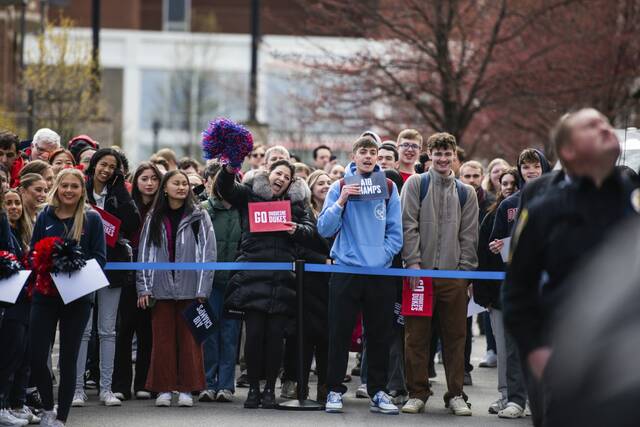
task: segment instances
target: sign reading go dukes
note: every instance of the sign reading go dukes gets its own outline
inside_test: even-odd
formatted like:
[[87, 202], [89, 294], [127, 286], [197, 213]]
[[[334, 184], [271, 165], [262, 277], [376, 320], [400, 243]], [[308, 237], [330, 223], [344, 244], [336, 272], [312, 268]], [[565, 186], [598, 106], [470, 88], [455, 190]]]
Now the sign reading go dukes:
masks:
[[283, 223], [291, 221], [291, 203], [287, 199], [286, 201], [264, 202], [257, 202], [248, 204], [250, 226], [250, 232], [261, 232], [288, 231], [291, 227]]

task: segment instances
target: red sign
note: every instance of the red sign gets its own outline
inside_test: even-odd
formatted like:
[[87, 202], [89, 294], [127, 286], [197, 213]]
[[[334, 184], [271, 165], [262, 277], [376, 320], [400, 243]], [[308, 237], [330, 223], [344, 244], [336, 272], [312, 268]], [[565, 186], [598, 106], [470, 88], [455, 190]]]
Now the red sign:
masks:
[[409, 278], [404, 277], [403, 282], [402, 303], [401, 314], [405, 316], [432, 316], [433, 312], [433, 286], [432, 279], [427, 277], [420, 278], [420, 282], [413, 291], [409, 283]]
[[118, 235], [121, 223], [121, 220], [104, 210], [96, 206], [92, 206], [95, 211], [98, 212], [102, 219], [105, 236], [106, 244], [110, 247], [114, 247], [118, 239]]
[[262, 232], [285, 231], [291, 230], [289, 226], [282, 223], [291, 221], [291, 203], [288, 201], [264, 202], [248, 203], [250, 226], [250, 232]]

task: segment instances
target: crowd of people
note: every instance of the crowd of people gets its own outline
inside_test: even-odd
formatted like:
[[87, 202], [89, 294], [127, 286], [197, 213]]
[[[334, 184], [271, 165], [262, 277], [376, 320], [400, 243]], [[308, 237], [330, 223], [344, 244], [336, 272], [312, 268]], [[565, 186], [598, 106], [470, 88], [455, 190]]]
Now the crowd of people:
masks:
[[[108, 286], [65, 305], [54, 286], [28, 280], [15, 304], [2, 304], [0, 332], [0, 425], [16, 426], [39, 422], [45, 426], [63, 426], [72, 407], [83, 407], [88, 400], [85, 389], [96, 388], [105, 407], [119, 406], [129, 399], [155, 399], [155, 406], [193, 406], [195, 402], [233, 402], [236, 387], [248, 387], [245, 409], [277, 407], [276, 386], [280, 376], [280, 397], [314, 397], [330, 412], [342, 412], [346, 381], [357, 373], [362, 381], [356, 396], [369, 398], [371, 412], [417, 414], [425, 411], [436, 356], [443, 359], [446, 378], [445, 407], [458, 416], [473, 415], [463, 386], [471, 384], [471, 322], [466, 309], [471, 296], [489, 311], [480, 324], [487, 338], [487, 354], [480, 366], [497, 367], [497, 397], [486, 410], [502, 418], [519, 418], [532, 414], [535, 426], [563, 416], [563, 408], [551, 399], [542, 374], [552, 353], [550, 338], [554, 311], [563, 298], [562, 283], [584, 254], [604, 240], [603, 229], [638, 211], [640, 205], [634, 173], [614, 167], [620, 147], [607, 120], [597, 110], [585, 109], [562, 117], [552, 137], [562, 167], [553, 172], [543, 152], [533, 148], [524, 149], [512, 164], [500, 158], [484, 163], [466, 159], [454, 136], [442, 131], [425, 138], [415, 129], [404, 129], [395, 140], [384, 140], [369, 130], [354, 140], [350, 162], [342, 166], [327, 145], [315, 147], [311, 164], [304, 164], [283, 146], [254, 145], [241, 173], [217, 160], [177, 159], [173, 151], [164, 148], [133, 169], [122, 150], [104, 147], [87, 135], [79, 135], [63, 146], [57, 132], [43, 127], [24, 143], [12, 131], [0, 131], [0, 249], [27, 260], [38, 241], [52, 235], [77, 240], [85, 259], [95, 259], [102, 267], [108, 262], [291, 262], [301, 259], [311, 263], [377, 268], [507, 271], [507, 281], [433, 279], [433, 315], [400, 317], [396, 309], [406, 288], [401, 277], [338, 273], [305, 274], [303, 384], [297, 384], [296, 289], [292, 271], [107, 270]], [[284, 232], [251, 232], [248, 203], [289, 200], [292, 214]], [[200, 345], [183, 318], [182, 312], [195, 301], [209, 305], [217, 323], [213, 334]], [[362, 188], [346, 179], [382, 171], [386, 177], [387, 199], [355, 200]], [[122, 221], [115, 244], [107, 245], [100, 211]], [[356, 367], [350, 376], [347, 368], [354, 330], [361, 327], [362, 343]], [[58, 330], [58, 376], [54, 376], [50, 358]], [[319, 381], [314, 394], [309, 388], [309, 374], [313, 369]], [[428, 278], [410, 277], [407, 289], [415, 289]], [[576, 211], [590, 203], [602, 209]], [[510, 243], [511, 263], [503, 256]], [[57, 405], [52, 390], [58, 384]]]

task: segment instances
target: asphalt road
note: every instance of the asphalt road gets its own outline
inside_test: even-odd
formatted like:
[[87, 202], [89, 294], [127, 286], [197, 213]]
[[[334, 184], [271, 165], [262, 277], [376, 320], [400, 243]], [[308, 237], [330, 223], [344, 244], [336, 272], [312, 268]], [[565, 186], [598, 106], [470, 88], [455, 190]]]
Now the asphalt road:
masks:
[[[155, 408], [153, 400], [143, 401], [125, 401], [121, 407], [106, 407], [101, 405], [94, 390], [88, 391], [89, 401], [84, 408], [72, 408], [67, 426], [74, 427], [110, 427], [139, 426], [168, 427], [182, 426], [186, 427], [209, 426], [314, 426], [363, 425], [372, 426], [405, 425], [450, 426], [526, 426], [531, 425], [530, 419], [504, 420], [488, 413], [487, 408], [497, 397], [497, 369], [477, 367], [484, 353], [485, 347], [485, 337], [474, 337], [472, 363], [477, 368], [472, 373], [474, 385], [464, 388], [469, 397], [473, 412], [473, 417], [457, 417], [450, 414], [444, 407], [442, 397], [444, 393], [444, 371], [442, 365], [437, 365], [437, 377], [433, 383], [434, 394], [427, 403], [427, 411], [423, 414], [415, 415], [401, 414], [397, 416], [375, 414], [368, 412], [368, 399], [355, 399], [355, 391], [359, 384], [359, 377], [355, 377], [348, 385], [349, 391], [345, 397], [344, 414], [329, 414], [322, 412], [299, 412], [275, 410], [247, 410], [242, 407], [247, 392], [246, 388], [236, 390], [236, 400], [231, 403], [197, 403], [191, 408]], [[315, 397], [315, 385], [311, 385], [312, 397]], [[356, 362], [352, 354], [350, 367]], [[311, 376], [311, 382], [315, 384], [315, 377]]]

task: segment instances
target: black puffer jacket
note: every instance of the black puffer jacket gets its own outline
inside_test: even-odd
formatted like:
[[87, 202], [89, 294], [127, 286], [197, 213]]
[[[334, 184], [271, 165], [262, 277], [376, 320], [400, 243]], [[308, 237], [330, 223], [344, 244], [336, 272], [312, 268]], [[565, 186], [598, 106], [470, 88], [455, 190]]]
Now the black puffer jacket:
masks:
[[[122, 221], [120, 227], [118, 241], [114, 247], [107, 246], [107, 261], [131, 261], [130, 254], [131, 249], [130, 242], [135, 236], [142, 226], [139, 212], [137, 207], [126, 188], [124, 182], [124, 175], [118, 170], [107, 184], [107, 192], [104, 205], [104, 210], [113, 215]], [[133, 285], [135, 282], [135, 272], [127, 271], [107, 271], [106, 274], [110, 283], [110, 287], [119, 287], [127, 285]], [[87, 196], [90, 204], [95, 205], [93, 180], [90, 176], [87, 180]]]
[[[309, 190], [304, 182], [300, 180], [293, 181], [283, 199], [291, 201], [292, 221], [299, 225], [293, 235], [283, 232], [250, 233], [248, 213], [248, 203], [274, 200], [266, 172], [256, 174], [252, 181], [242, 184], [235, 182], [234, 176], [223, 169], [216, 182], [216, 189], [223, 199], [230, 203], [240, 211], [242, 232], [239, 257], [236, 262], [293, 262], [296, 258], [298, 245], [307, 245], [313, 234], [313, 222], [304, 202]], [[233, 273], [227, 288], [225, 302], [227, 308], [244, 311], [252, 310], [274, 314], [284, 314], [293, 315], [295, 311], [295, 287], [294, 274], [289, 271], [248, 271], [244, 270]]]
[[[505, 265], [500, 254], [495, 254], [489, 250], [490, 237], [496, 215], [496, 209], [492, 212], [487, 214], [481, 224], [479, 234], [478, 249], [479, 271], [504, 271]], [[502, 308], [500, 293], [502, 281], [490, 280], [479, 280], [473, 282], [473, 290], [474, 300], [480, 305], [486, 308], [490, 307], [501, 310]]]

